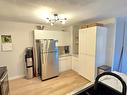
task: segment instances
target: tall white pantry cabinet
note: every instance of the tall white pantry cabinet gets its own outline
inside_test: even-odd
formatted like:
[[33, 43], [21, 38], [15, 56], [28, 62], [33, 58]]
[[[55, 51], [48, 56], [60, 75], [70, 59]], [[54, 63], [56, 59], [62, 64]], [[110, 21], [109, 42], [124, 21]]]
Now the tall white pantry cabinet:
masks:
[[97, 67], [103, 65], [107, 63], [105, 63], [106, 47], [106, 40], [107, 28], [98, 26], [95, 26], [93, 27], [82, 29], [79, 30], [79, 74], [87, 79], [91, 81], [94, 81], [96, 76], [97, 76]]

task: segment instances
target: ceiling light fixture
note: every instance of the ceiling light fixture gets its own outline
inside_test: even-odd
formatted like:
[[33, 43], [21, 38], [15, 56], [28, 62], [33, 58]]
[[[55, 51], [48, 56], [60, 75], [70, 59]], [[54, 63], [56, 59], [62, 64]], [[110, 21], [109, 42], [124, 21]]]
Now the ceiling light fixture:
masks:
[[51, 24], [51, 26], [58, 22], [62, 23], [60, 24], [65, 24], [67, 20], [67, 18], [62, 18], [59, 16], [57, 15], [59, 14], [54, 14], [51, 16], [46, 18], [46, 21]]

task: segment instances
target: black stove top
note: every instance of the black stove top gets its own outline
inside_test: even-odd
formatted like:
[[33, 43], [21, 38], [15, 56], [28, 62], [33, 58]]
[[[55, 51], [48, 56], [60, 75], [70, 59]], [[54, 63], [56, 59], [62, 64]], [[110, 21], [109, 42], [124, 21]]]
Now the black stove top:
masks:
[[4, 67], [0, 67], [0, 80], [1, 78], [6, 71], [7, 73], [7, 67], [5, 65]]

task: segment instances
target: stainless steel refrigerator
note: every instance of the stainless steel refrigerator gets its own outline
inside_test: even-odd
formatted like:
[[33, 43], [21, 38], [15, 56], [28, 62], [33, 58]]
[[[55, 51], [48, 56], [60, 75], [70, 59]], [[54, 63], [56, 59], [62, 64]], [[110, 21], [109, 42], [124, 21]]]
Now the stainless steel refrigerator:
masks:
[[59, 75], [59, 71], [58, 56], [58, 48], [56, 46], [56, 41], [52, 39], [42, 39], [44, 40], [40, 40], [36, 41], [37, 45], [36, 43], [37, 50], [38, 60], [38, 72], [41, 79], [44, 80], [54, 77]]

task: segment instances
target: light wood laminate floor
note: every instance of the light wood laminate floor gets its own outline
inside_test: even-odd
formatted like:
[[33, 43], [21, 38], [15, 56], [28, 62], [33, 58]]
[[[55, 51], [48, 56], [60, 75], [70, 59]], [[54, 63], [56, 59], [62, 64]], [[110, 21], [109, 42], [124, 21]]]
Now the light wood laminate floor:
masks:
[[60, 74], [60, 76], [49, 80], [43, 81], [39, 80], [38, 78], [34, 78], [29, 80], [23, 79], [25, 78], [19, 79], [18, 79], [10, 81], [10, 95], [64, 95], [69, 92], [73, 91], [73, 90], [83, 86], [89, 82], [89, 81], [80, 76], [75, 72], [71, 70], [64, 72]]

